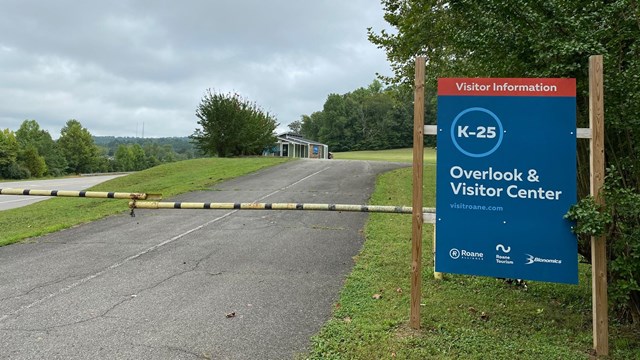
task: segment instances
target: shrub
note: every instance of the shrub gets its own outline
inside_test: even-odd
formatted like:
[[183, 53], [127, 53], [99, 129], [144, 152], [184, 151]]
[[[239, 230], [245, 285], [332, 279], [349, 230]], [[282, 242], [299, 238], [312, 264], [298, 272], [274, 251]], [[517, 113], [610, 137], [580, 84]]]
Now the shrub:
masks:
[[577, 222], [574, 232], [586, 241], [588, 237], [605, 235], [607, 240], [608, 272], [608, 291], [610, 308], [620, 320], [632, 322], [636, 325], [640, 324], [640, 194], [636, 189], [625, 186], [621, 173], [614, 167], [609, 167], [602, 192], [606, 203], [604, 207], [598, 206], [592, 197], [587, 197], [571, 208], [566, 217]]

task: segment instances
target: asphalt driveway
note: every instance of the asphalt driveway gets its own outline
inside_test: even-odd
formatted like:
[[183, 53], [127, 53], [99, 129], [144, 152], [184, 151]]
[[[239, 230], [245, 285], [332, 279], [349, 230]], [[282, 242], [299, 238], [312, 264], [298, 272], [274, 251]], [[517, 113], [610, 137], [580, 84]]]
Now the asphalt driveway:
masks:
[[[0, 358], [15, 359], [290, 359], [307, 348], [310, 338], [330, 316], [331, 308], [363, 242], [361, 231], [368, 214], [306, 211], [136, 210], [136, 218], [123, 214], [0, 249]], [[186, 194], [171, 200], [206, 202], [298, 202], [364, 204], [372, 192], [376, 174], [407, 165], [368, 161], [304, 160], [289, 163], [220, 184], [211, 190]]]

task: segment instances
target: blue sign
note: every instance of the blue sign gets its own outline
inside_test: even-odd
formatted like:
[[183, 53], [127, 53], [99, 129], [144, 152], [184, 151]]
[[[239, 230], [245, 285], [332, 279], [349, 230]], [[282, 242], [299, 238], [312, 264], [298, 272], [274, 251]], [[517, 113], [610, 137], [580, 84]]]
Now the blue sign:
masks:
[[576, 201], [576, 120], [575, 79], [476, 79], [449, 78], [438, 80], [438, 140], [436, 218], [437, 235], [436, 258], [436, 271], [442, 272], [567, 283], [577, 283], [577, 239], [571, 231], [572, 223], [562, 217]]

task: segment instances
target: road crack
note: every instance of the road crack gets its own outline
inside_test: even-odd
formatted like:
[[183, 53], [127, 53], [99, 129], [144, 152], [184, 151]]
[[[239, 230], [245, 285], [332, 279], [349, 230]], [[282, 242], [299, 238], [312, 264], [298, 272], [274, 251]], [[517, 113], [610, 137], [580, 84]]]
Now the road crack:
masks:
[[50, 286], [62, 283], [68, 280], [72, 279], [76, 279], [80, 277], [80, 275], [71, 275], [58, 280], [54, 280], [37, 285], [25, 291], [24, 291], [17, 295], [12, 295], [0, 298], [0, 302], [5, 300], [16, 299], [26, 296], [37, 290]]

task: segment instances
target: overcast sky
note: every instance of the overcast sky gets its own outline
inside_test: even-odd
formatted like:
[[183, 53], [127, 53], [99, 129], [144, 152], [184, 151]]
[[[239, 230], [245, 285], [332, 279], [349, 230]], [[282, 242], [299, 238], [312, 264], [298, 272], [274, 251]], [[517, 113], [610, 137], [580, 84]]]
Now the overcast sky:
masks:
[[76, 119], [94, 135], [141, 136], [143, 124], [145, 137], [189, 136], [197, 126], [195, 110], [206, 89], [222, 92], [237, 92], [276, 116], [280, 124], [279, 131], [286, 130], [289, 123], [321, 109], [329, 93], [345, 93], [370, 84], [378, 73], [390, 75], [385, 53], [367, 41], [367, 26], [379, 30], [386, 26], [379, 0], [152, 0], [70, 1], [3, 0], [0, 4], [0, 129], [8, 128], [16, 131], [24, 119], [34, 119], [56, 139], [67, 120]]

